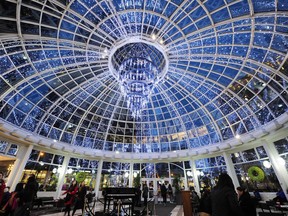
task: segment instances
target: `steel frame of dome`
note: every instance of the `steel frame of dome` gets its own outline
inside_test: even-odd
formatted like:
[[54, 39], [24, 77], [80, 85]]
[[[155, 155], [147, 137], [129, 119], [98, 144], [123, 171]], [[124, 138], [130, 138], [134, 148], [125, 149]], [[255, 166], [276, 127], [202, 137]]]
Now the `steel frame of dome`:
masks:
[[[239, 144], [246, 143], [286, 124], [288, 119], [287, 114], [288, 98], [287, 94], [288, 68], [288, 4], [286, 0], [271, 1], [255, 0], [199, 0], [195, 1], [173, 0], [154, 0], [150, 1], [132, 0], [95, 1], [91, 0], [42, 0], [7, 0], [0, 3], [0, 87], [0, 128], [2, 136], [15, 136], [26, 141], [39, 145], [97, 156], [115, 157], [115, 152], [121, 152], [125, 159], [182, 157], [224, 150]], [[160, 83], [155, 87], [147, 108], [143, 113], [141, 120], [133, 119], [126, 107], [125, 98], [121, 95], [119, 85], [111, 71], [109, 53], [128, 38], [136, 38], [140, 41], [145, 40], [157, 47], [163, 47], [168, 64], [167, 72]], [[234, 137], [241, 134], [240, 140]]]

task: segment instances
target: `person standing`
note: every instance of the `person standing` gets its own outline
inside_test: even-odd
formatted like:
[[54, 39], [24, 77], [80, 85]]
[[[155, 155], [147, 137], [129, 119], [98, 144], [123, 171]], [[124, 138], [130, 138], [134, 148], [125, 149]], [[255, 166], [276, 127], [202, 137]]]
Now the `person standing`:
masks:
[[161, 192], [161, 195], [163, 199], [163, 203], [166, 207], [167, 199], [167, 189], [164, 183], [161, 185], [161, 190], [160, 188]]
[[250, 195], [245, 189], [241, 187], [237, 187], [238, 199], [239, 204], [242, 211], [245, 216], [255, 216], [257, 215], [256, 211], [256, 207], [253, 202]]
[[219, 175], [219, 176], [217, 184], [213, 189], [211, 193], [212, 212], [212, 216], [243, 216], [240, 206], [238, 205], [238, 201], [236, 192], [231, 178], [227, 173], [223, 173]]
[[34, 174], [31, 174], [27, 181], [23, 190], [19, 193], [19, 197], [21, 205], [15, 211], [14, 216], [29, 216], [30, 214], [30, 210], [32, 209], [33, 205], [34, 198], [37, 196], [38, 187], [39, 187]]
[[141, 207], [141, 189], [140, 185], [136, 188], [135, 201], [135, 206], [140, 207]]
[[173, 193], [171, 184], [168, 185], [167, 193], [170, 199], [170, 203], [174, 202], [173, 201]]
[[82, 209], [82, 214], [83, 216], [85, 202], [85, 198], [87, 193], [87, 186], [86, 188], [84, 180], [81, 184], [81, 185], [78, 191], [76, 196], [76, 200], [75, 205], [73, 209], [72, 216], [74, 215], [77, 209]]
[[144, 207], [146, 207], [147, 206], [148, 194], [149, 191], [147, 185], [145, 184], [144, 183], [142, 195], [144, 199]]
[[65, 202], [65, 207], [64, 214], [65, 216], [67, 212], [68, 214], [68, 216], [70, 216], [70, 213], [71, 207], [74, 203], [75, 197], [78, 190], [78, 188], [76, 180], [73, 180], [71, 185], [69, 186], [68, 190], [63, 193], [62, 195], [65, 195], [66, 193]]
[[3, 172], [0, 172], [0, 202], [1, 204], [4, 193], [4, 189], [6, 188], [5, 180], [4, 182], [4, 176]]

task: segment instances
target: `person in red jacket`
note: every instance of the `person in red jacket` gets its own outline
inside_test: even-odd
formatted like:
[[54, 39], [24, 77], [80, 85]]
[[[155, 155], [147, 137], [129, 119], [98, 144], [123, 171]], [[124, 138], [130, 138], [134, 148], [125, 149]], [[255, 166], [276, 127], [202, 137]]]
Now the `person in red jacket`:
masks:
[[67, 212], [68, 214], [68, 216], [70, 216], [70, 213], [71, 207], [74, 203], [76, 195], [77, 191], [78, 193], [78, 188], [76, 180], [75, 179], [69, 187], [67, 191], [62, 194], [63, 195], [67, 194], [66, 195], [65, 200], [65, 205], [64, 216], [65, 216]]
[[0, 202], [1, 204], [4, 193], [4, 189], [6, 188], [6, 186], [5, 182], [3, 178], [4, 178], [3, 172], [0, 172]]

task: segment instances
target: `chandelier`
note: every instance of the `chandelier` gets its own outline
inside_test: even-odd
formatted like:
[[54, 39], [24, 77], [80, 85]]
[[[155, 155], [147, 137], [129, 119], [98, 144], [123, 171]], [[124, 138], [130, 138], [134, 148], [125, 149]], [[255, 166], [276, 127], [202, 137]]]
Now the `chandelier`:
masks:
[[158, 71], [157, 67], [149, 60], [144, 58], [136, 57], [131, 57], [131, 58], [124, 60], [120, 67], [118, 72], [119, 76], [119, 79], [121, 87], [121, 91], [125, 97], [127, 102], [127, 106], [130, 110], [133, 117], [141, 117], [142, 110], [145, 108], [149, 100], [149, 97], [155, 84], [158, 82], [158, 76], [157, 78]]
[[114, 51], [110, 55], [110, 59], [109, 63], [110, 71], [113, 71], [113, 74], [119, 82], [122, 95], [123, 95], [127, 104], [127, 108], [130, 110], [131, 114], [134, 118], [141, 118], [142, 112], [147, 106], [149, 102], [150, 97], [153, 91], [153, 89], [162, 78], [167, 70], [167, 57], [164, 56], [163, 51], [161, 51], [155, 46], [146, 42], [142, 42], [125, 43], [119, 47], [116, 47]]

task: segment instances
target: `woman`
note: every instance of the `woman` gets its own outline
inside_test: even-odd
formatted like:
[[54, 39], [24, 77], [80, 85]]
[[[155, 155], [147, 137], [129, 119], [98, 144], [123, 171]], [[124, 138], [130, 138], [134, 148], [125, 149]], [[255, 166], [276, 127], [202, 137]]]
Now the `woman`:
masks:
[[66, 195], [65, 200], [65, 207], [64, 214], [65, 216], [67, 212], [68, 214], [68, 216], [70, 216], [70, 213], [71, 207], [74, 203], [75, 197], [78, 190], [77, 183], [75, 179], [69, 187], [67, 191], [62, 194], [63, 195], [67, 194]]
[[211, 193], [212, 211], [212, 216], [243, 216], [243, 215], [240, 208], [238, 204], [237, 194], [236, 194], [232, 180], [228, 174], [224, 173], [223, 173], [219, 175], [219, 178], [217, 184]]
[[22, 204], [19, 198], [21, 193], [22, 193], [24, 186], [24, 184], [22, 183], [18, 183], [16, 186], [15, 191], [11, 193], [11, 195], [9, 199], [5, 205], [2, 210], [6, 211], [5, 212], [4, 216], [14, 215], [14, 213], [17, 208], [22, 206]]
[[256, 210], [256, 208], [254, 204], [252, 199], [251, 198], [249, 193], [245, 191], [245, 189], [241, 187], [237, 187], [238, 199], [239, 204], [242, 211], [245, 216], [255, 216], [257, 215]]
[[74, 215], [77, 209], [82, 209], [82, 216], [83, 214], [85, 199], [87, 191], [87, 186], [86, 188], [84, 180], [81, 184], [81, 185], [78, 191], [76, 196], [76, 200], [75, 205], [73, 209], [72, 216]]

